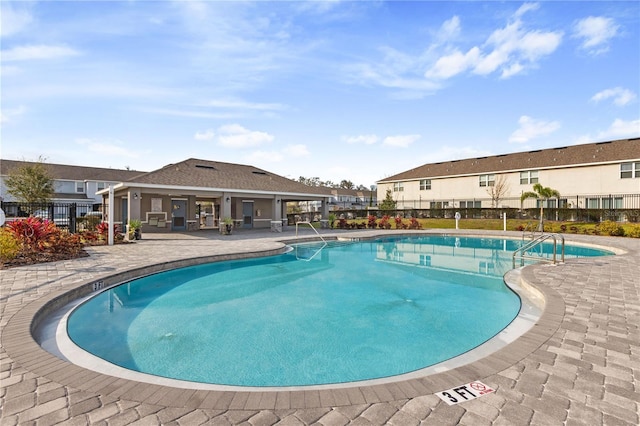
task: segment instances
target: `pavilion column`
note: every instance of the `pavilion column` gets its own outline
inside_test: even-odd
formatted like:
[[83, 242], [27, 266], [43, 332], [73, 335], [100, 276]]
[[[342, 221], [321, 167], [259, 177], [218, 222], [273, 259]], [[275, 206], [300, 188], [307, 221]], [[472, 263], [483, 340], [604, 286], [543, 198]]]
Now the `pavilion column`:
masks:
[[225, 219], [223, 218], [232, 218], [231, 214], [232, 212], [231, 206], [233, 205], [231, 203], [232, 199], [230, 193], [224, 192], [222, 195], [220, 206], [220, 215], [219, 220], [221, 221]]
[[328, 219], [329, 215], [329, 206], [330, 198], [326, 198], [321, 201], [321, 214], [323, 219]]
[[283, 210], [284, 208], [282, 200], [280, 196], [276, 195], [273, 202], [272, 207], [272, 215], [271, 215], [274, 221], [278, 221], [282, 220], [283, 216]]

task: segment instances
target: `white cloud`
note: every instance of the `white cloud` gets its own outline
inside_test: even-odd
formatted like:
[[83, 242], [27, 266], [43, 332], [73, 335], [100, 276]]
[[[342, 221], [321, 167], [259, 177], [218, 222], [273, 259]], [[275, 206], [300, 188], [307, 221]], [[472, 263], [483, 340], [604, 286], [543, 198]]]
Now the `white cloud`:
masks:
[[452, 18], [446, 21], [441, 25], [440, 29], [437, 34], [437, 38], [439, 42], [446, 42], [453, 39], [457, 38], [461, 31], [460, 17], [454, 15]]
[[26, 46], [20, 46], [10, 49], [2, 51], [2, 57], [4, 61], [17, 61], [34, 60], [55, 59], [79, 55], [80, 52], [72, 48], [66, 46], [46, 45], [30, 45]]
[[619, 87], [614, 88], [606, 89], [595, 94], [591, 99], [595, 103], [611, 98], [613, 98], [613, 103], [618, 106], [624, 106], [632, 102], [637, 97], [635, 93], [630, 90]]
[[554, 132], [560, 128], [560, 123], [556, 121], [547, 121], [539, 120], [526, 116], [521, 116], [518, 122], [520, 126], [517, 130], [513, 132], [509, 138], [509, 142], [516, 143], [525, 143], [532, 139], [550, 134]]
[[598, 140], [609, 139], [625, 138], [640, 137], [640, 119], [635, 120], [627, 121], [620, 119], [615, 119], [608, 129], [604, 131], [599, 133], [596, 139]]
[[514, 16], [518, 18], [525, 14], [525, 13], [530, 11], [537, 10], [539, 7], [539, 3], [525, 3], [515, 12]]
[[266, 132], [252, 131], [245, 128], [237, 124], [221, 126], [218, 130], [218, 144], [222, 146], [234, 148], [243, 148], [259, 146], [266, 143], [273, 141], [274, 137]]
[[19, 33], [26, 29], [33, 21], [33, 17], [29, 11], [25, 9], [17, 10], [12, 7], [12, 3], [6, 2], [0, 2], [0, 37], [7, 37]]
[[407, 147], [419, 139], [421, 135], [414, 134], [412, 135], [401, 135], [391, 136], [385, 137], [382, 143], [385, 145], [389, 146], [406, 148]]
[[362, 143], [366, 145], [371, 145], [377, 143], [379, 139], [377, 135], [372, 134], [368, 135], [348, 136], [342, 136], [340, 139], [349, 144], [355, 144]]
[[456, 51], [446, 56], [439, 58], [436, 62], [434, 66], [425, 72], [425, 77], [436, 79], [447, 79], [465, 71], [470, 68], [475, 66], [478, 62], [480, 57], [480, 48], [474, 47], [463, 54], [462, 52]]
[[214, 130], [208, 129], [206, 131], [200, 132], [196, 132], [194, 136], [194, 139], [199, 141], [203, 141], [212, 140], [215, 136]]
[[506, 78], [521, 72], [528, 68], [535, 67], [538, 61], [554, 52], [558, 47], [562, 39], [562, 32], [557, 32], [534, 30], [525, 30], [518, 14], [516, 21], [509, 24], [504, 28], [494, 31], [486, 41], [485, 46], [492, 49], [488, 54], [484, 55], [475, 68], [474, 72], [484, 76], [497, 70], [502, 70], [501, 77]]
[[306, 145], [302, 144], [297, 144], [293, 145], [288, 145], [283, 151], [283, 153], [289, 157], [306, 157], [310, 155], [310, 153]]
[[138, 158], [141, 156], [136, 151], [131, 149], [126, 143], [118, 140], [100, 140], [88, 138], [76, 138], [76, 143], [87, 147], [90, 152], [104, 156], [124, 157], [131, 158]]
[[607, 51], [609, 47], [608, 44], [611, 39], [616, 36], [620, 27], [615, 22], [613, 19], [604, 17], [596, 17], [590, 16], [579, 21], [573, 26], [574, 33], [572, 37], [582, 39], [582, 43], [581, 48], [588, 51], [592, 54], [596, 55]]
[[507, 78], [537, 66], [538, 61], [554, 52], [560, 44], [563, 34], [560, 32], [526, 29], [521, 19], [526, 12], [539, 8], [537, 3], [526, 3], [512, 17], [512, 21], [504, 27], [493, 31], [481, 47], [475, 46], [468, 49], [463, 54], [461, 49], [456, 49], [439, 57], [425, 73], [425, 77], [431, 79], [447, 79], [469, 70], [480, 75], [486, 75], [499, 71], [502, 78]]

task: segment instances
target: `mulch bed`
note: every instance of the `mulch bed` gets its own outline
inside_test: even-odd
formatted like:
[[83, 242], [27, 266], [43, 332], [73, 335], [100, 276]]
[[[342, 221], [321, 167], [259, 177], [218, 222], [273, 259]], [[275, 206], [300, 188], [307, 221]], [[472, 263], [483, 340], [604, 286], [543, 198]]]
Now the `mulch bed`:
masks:
[[25, 266], [43, 263], [74, 259], [77, 258], [88, 257], [89, 255], [86, 251], [82, 250], [80, 252], [75, 254], [63, 253], [36, 253], [29, 256], [20, 255], [10, 261], [2, 262], [0, 265], [0, 269], [5, 269], [13, 267]]

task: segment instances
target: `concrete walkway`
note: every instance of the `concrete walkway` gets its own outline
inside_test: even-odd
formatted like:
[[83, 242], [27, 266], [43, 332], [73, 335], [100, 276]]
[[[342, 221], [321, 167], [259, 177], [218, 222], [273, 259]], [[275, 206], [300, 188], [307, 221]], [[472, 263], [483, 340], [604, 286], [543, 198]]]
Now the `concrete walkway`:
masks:
[[[0, 425], [96, 424], [269, 425], [429, 425], [523, 425], [639, 425], [640, 394], [640, 239], [565, 235], [568, 241], [613, 247], [626, 253], [610, 257], [572, 260], [560, 266], [536, 265], [524, 268], [521, 279], [540, 290], [548, 302], [540, 322], [517, 341], [487, 358], [450, 372], [394, 384], [321, 391], [259, 392], [214, 392], [178, 389], [112, 378], [67, 363], [42, 350], [30, 336], [30, 326], [41, 310], [74, 289], [81, 291], [97, 283], [108, 285], [110, 276], [175, 261], [189, 262], [194, 257], [225, 258], [240, 253], [276, 252], [284, 245], [279, 241], [295, 239], [295, 230], [291, 228], [281, 234], [259, 231], [239, 231], [230, 236], [221, 236], [211, 230], [188, 234], [148, 234], [134, 244], [89, 248], [90, 256], [82, 259], [0, 270], [0, 325], [2, 329], [2, 347], [0, 351]], [[450, 407], [433, 393], [479, 379], [497, 392]], [[520, 233], [445, 230], [449, 233], [520, 237]], [[328, 233], [328, 235], [372, 235], [371, 231]], [[301, 235], [310, 237], [315, 234], [301, 229]], [[444, 229], [423, 232], [441, 234]]]

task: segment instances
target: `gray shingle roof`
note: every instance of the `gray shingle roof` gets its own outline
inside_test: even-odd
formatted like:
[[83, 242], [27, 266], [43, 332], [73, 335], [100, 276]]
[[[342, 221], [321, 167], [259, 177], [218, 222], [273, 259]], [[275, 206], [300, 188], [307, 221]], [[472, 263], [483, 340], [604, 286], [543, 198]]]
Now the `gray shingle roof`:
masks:
[[310, 194], [328, 197], [331, 193], [324, 188], [312, 187], [303, 184], [253, 166], [204, 160], [191, 158], [179, 163], [168, 165], [160, 169], [134, 177], [126, 181], [127, 185], [144, 184], [224, 189], [250, 191], [261, 191], [287, 193]]
[[[135, 176], [139, 175], [144, 172], [119, 169], [102, 168], [79, 166], [56, 164], [52, 164], [44, 162], [43, 164], [52, 178], [59, 180], [72, 180], [81, 181], [86, 180], [102, 182], [104, 181], [111, 182], [119, 182], [127, 180]], [[10, 160], [1, 159], [0, 162], [0, 175], [8, 175], [14, 170], [23, 166], [37, 164], [34, 162]]]
[[589, 164], [622, 161], [640, 160], [640, 138], [636, 138], [547, 149], [516, 153], [427, 164], [415, 168], [378, 181], [378, 183], [462, 175], [470, 175], [486, 173], [498, 173], [506, 171], [526, 170], [584, 165]]

